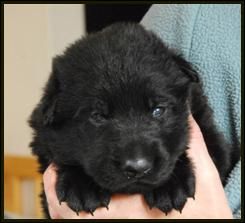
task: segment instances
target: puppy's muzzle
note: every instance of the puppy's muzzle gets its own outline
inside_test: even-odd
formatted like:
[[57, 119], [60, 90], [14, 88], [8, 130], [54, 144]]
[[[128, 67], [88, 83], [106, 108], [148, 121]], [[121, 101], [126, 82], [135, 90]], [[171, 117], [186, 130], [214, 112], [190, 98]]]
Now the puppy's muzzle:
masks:
[[138, 158], [136, 159], [129, 159], [125, 160], [123, 166], [122, 164], [122, 168], [123, 170], [125, 175], [129, 178], [140, 178], [148, 174], [152, 168], [153, 166], [152, 162], [144, 158]]

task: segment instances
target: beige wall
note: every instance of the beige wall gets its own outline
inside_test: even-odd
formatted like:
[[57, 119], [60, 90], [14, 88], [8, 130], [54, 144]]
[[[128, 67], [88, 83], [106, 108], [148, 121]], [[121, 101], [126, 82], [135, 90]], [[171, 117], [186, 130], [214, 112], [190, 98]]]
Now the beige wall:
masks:
[[48, 77], [51, 66], [51, 59], [54, 55], [59, 53], [70, 43], [85, 33], [84, 22], [84, 9], [82, 4], [71, 5], [64, 5], [60, 4], [56, 5], [48, 4], [39, 5], [35, 4], [5, 4], [4, 7], [4, 150], [5, 154], [30, 155], [30, 151], [29, 144], [31, 140], [31, 130], [28, 125], [27, 121], [34, 107], [40, 99], [42, 89]]

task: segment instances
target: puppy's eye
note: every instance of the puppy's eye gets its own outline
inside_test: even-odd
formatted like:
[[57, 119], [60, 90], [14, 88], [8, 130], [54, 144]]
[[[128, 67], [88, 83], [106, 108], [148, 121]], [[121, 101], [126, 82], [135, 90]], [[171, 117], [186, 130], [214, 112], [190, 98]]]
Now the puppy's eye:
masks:
[[98, 112], [92, 112], [90, 116], [90, 118], [92, 121], [97, 123], [100, 124], [106, 121], [106, 119], [105, 115], [102, 114]]
[[154, 118], [158, 118], [162, 116], [165, 110], [163, 107], [158, 107], [154, 108], [154, 109], [152, 113], [152, 115]]

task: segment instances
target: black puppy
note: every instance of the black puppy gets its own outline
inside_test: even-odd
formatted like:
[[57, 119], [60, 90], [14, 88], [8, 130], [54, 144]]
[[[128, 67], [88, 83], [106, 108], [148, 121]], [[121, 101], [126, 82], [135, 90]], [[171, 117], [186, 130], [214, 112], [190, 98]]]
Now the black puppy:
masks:
[[[35, 130], [32, 144], [33, 152], [37, 156], [41, 165], [40, 171], [42, 174], [51, 162], [57, 166], [57, 181], [56, 190], [59, 201], [67, 201], [69, 207], [76, 212], [85, 211], [93, 213], [96, 208], [102, 206], [107, 207], [112, 193], [142, 193], [150, 207], [156, 207], [166, 213], [170, 212], [174, 208], [181, 211], [188, 197], [194, 197], [195, 191], [195, 179], [191, 162], [186, 155], [188, 140], [188, 126], [187, 119], [190, 111], [201, 128], [210, 154], [219, 172], [223, 183], [238, 157], [238, 151], [229, 146], [215, 127], [211, 110], [204, 95], [198, 75], [191, 65], [172, 50], [167, 48], [155, 34], [146, 30], [138, 24], [119, 23], [115, 24], [76, 42], [66, 50], [64, 54], [55, 58], [53, 62], [53, 69], [40, 103], [33, 112], [30, 121], [30, 126]], [[47, 217], [49, 217], [45, 195], [43, 192], [43, 204]]]

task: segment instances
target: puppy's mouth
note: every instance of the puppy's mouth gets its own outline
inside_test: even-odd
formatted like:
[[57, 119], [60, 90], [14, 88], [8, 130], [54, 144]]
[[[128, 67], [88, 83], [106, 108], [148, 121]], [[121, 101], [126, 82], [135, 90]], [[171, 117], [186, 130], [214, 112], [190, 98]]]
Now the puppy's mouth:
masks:
[[119, 190], [118, 188], [118, 192], [135, 193], [147, 191], [151, 190], [156, 187], [163, 183], [168, 179], [169, 173], [165, 172], [161, 173], [159, 177], [159, 174], [155, 174], [151, 172], [149, 172], [149, 173], [142, 177], [125, 177], [123, 182], [121, 183], [120, 188]]
[[118, 189], [118, 192], [135, 193], [137, 193], [151, 190], [159, 185], [159, 182], [153, 182], [149, 180], [145, 179], [131, 179], [126, 182], [122, 183], [120, 189]]

